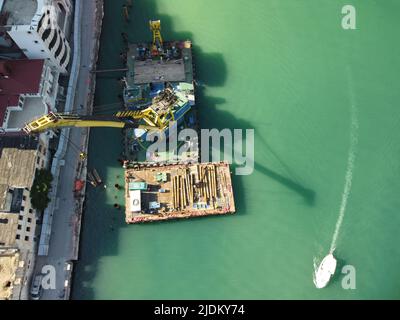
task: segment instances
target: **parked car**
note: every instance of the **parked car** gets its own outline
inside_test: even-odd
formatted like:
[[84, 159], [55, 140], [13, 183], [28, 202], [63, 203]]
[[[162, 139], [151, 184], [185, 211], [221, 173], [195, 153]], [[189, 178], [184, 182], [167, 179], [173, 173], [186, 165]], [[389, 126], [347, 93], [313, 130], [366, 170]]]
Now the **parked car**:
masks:
[[30, 293], [32, 300], [39, 300], [41, 296], [42, 292], [42, 283], [43, 275], [39, 274], [41, 275], [36, 275], [32, 283], [32, 285]]

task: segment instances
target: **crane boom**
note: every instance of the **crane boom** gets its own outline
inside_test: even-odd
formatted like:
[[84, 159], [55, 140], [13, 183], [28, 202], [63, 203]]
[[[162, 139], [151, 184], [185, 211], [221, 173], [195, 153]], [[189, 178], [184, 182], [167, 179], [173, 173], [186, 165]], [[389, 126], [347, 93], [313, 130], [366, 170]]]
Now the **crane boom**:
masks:
[[133, 117], [132, 114], [136, 112], [133, 111], [130, 118], [121, 116], [122, 112], [115, 115], [105, 115], [85, 116], [74, 114], [53, 113], [52, 112], [28, 123], [23, 129], [27, 134], [43, 132], [48, 130], [67, 127], [101, 127], [124, 128], [128, 127], [131, 128], [140, 128], [144, 129], [157, 130], [157, 127], [148, 125], [140, 124], [139, 120], [143, 118], [143, 115], [137, 115], [137, 117]]
[[187, 99], [181, 95], [177, 94], [171, 89], [167, 88], [154, 98], [151, 106], [143, 110], [132, 110], [120, 111], [113, 115], [84, 115], [60, 113], [56, 113], [52, 112], [32, 121], [22, 129], [28, 134], [41, 132], [62, 127], [103, 127], [126, 128], [138, 128], [156, 131], [163, 130], [168, 127], [170, 121], [175, 120], [173, 111], [177, 105], [187, 103]]

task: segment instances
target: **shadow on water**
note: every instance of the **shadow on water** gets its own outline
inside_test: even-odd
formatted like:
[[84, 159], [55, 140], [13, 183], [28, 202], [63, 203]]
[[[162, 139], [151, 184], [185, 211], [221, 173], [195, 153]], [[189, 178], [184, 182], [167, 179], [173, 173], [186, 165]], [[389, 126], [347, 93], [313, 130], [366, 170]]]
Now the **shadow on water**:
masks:
[[[114, 129], [98, 129], [91, 130], [89, 153], [89, 168], [95, 167], [108, 185], [107, 190], [95, 189], [89, 186], [82, 229], [80, 259], [76, 266], [73, 283], [72, 299], [96, 299], [95, 289], [91, 286], [95, 281], [98, 270], [99, 259], [103, 256], [116, 256], [119, 252], [119, 232], [124, 228], [132, 228], [124, 223], [124, 208], [119, 212], [110, 203], [108, 192], [115, 192], [114, 183], [124, 185], [123, 174], [123, 169], [118, 167], [117, 161], [122, 151], [122, 136], [121, 131]], [[133, 2], [133, 7], [130, 23], [124, 22], [122, 16], [122, 6], [126, 0], [105, 1], [105, 12], [99, 57], [98, 68], [102, 69], [123, 68], [119, 53], [124, 50], [124, 44], [121, 33], [126, 31], [130, 42], [151, 41], [151, 35], [148, 25], [149, 19], [160, 19], [162, 23], [162, 32], [165, 40], [173, 39], [180, 40], [190, 39], [195, 43], [195, 38], [191, 32], [174, 32], [173, 18], [164, 14], [158, 14], [155, 0], [138, 0]], [[196, 80], [205, 85], [199, 87], [196, 93], [197, 103], [199, 110], [200, 123], [203, 128], [215, 128], [219, 129], [228, 128], [245, 129], [254, 128], [251, 122], [236, 117], [230, 112], [221, 110], [220, 106], [229, 102], [224, 98], [206, 96], [204, 86], [223, 86], [227, 78], [227, 68], [222, 53], [206, 53], [207, 49], [194, 45], [194, 51], [196, 74]], [[118, 97], [121, 93], [121, 88], [113, 75], [98, 75], [97, 80], [95, 105], [104, 105], [118, 101]], [[284, 175], [256, 162], [254, 169], [304, 197], [309, 204], [313, 203], [316, 193], [304, 187]], [[246, 213], [246, 201], [244, 194], [243, 177], [232, 174], [235, 197], [235, 202], [238, 214], [242, 215]], [[116, 201], [122, 205], [123, 201], [123, 193], [118, 193]], [[223, 217], [211, 217], [205, 219], [218, 219]], [[231, 171], [235, 170], [234, 164]], [[185, 223], [180, 221], [176, 223]]]
[[[335, 283], [341, 283], [343, 279], [343, 275], [344, 277], [346, 274], [346, 269], [342, 269], [347, 266], [348, 266], [348, 262], [344, 259], [340, 258], [337, 257], [341, 255], [339, 254], [337, 250], [335, 250], [334, 255], [337, 261], [336, 270], [334, 275], [329, 285], [331, 285]], [[342, 272], [344, 271], [345, 273]]]
[[[255, 144], [262, 144], [261, 149], [268, 150], [268, 153], [274, 157], [285, 171], [285, 174], [280, 173], [264, 164], [271, 161], [266, 161], [262, 165], [259, 161], [255, 161], [254, 165], [254, 169], [281, 184], [290, 190], [293, 191], [299, 195], [305, 200], [306, 204], [311, 206], [314, 205], [316, 194], [314, 190], [307, 188], [300, 184], [291, 172], [291, 170], [268, 144], [264, 141], [265, 140], [256, 133]], [[253, 128], [252, 124], [245, 120], [237, 118], [227, 111], [221, 111], [217, 106], [226, 103], [226, 99], [205, 96], [203, 90], [199, 90], [199, 105], [207, 109], [205, 113], [200, 112], [201, 123], [208, 125], [202, 127], [210, 129], [213, 128], [221, 129], [225, 128], [246, 129]], [[233, 182], [235, 194], [235, 202], [237, 205], [238, 210], [241, 214], [245, 214], [245, 202], [243, 198], [244, 192], [242, 184], [242, 177], [233, 175]], [[231, 169], [234, 170], [236, 166], [234, 164]], [[212, 116], [212, 120], [208, 118]]]
[[264, 165], [257, 162], [255, 164], [255, 169], [261, 173], [273, 179], [289, 189], [295, 192], [302, 197], [307, 205], [312, 206], [315, 204], [316, 195], [315, 191], [304, 186], [300, 183], [293, 173], [291, 169], [279, 156], [267, 142], [260, 135], [256, 133], [257, 143], [262, 143], [262, 148], [260, 149], [268, 150], [269, 155], [276, 159], [285, 172], [285, 175], [279, 173]]
[[294, 181], [272, 170], [265, 166], [255, 162], [255, 170], [256, 170], [265, 175], [278, 182], [284, 186], [302, 196], [308, 205], [312, 206], [315, 202], [315, 198], [316, 194], [315, 191], [306, 188]]

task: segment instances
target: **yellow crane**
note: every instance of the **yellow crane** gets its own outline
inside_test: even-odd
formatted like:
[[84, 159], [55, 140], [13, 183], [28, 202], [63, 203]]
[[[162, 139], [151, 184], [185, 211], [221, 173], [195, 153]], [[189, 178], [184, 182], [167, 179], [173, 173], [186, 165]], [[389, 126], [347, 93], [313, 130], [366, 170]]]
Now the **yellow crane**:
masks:
[[168, 88], [153, 99], [152, 105], [143, 110], [134, 110], [120, 111], [112, 115], [84, 115], [60, 113], [56, 113], [52, 112], [32, 121], [26, 125], [23, 129], [27, 134], [38, 133], [53, 129], [68, 127], [102, 127], [125, 128], [140, 128], [152, 131], [159, 131], [167, 128], [170, 121], [174, 121], [174, 106], [179, 100], [172, 89]]
[[150, 29], [153, 34], [153, 41], [152, 50], [153, 54], [157, 53], [158, 54], [159, 49], [163, 47], [163, 40], [161, 34], [161, 21], [159, 20], [151, 20], [149, 21]]

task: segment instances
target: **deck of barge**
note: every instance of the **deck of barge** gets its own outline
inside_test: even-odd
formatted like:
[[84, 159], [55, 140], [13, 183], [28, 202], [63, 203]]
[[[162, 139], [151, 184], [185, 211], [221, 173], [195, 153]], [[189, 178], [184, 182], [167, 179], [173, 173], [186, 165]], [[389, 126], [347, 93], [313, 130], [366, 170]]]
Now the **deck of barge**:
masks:
[[235, 206], [229, 164], [223, 162], [219, 163], [185, 164], [178, 164], [157, 166], [145, 165], [137, 165], [133, 168], [126, 169], [125, 176], [126, 220], [129, 224], [205, 216], [230, 214], [235, 212]]

